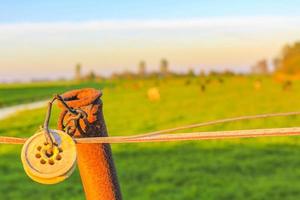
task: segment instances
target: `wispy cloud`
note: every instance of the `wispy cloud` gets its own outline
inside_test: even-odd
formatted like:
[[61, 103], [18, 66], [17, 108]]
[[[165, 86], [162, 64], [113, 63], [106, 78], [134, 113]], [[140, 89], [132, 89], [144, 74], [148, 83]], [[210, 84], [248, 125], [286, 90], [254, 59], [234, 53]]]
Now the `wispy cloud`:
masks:
[[156, 19], [152, 20], [108, 20], [92, 21], [70, 22], [60, 22], [24, 23], [20, 23], [0, 24], [0, 33], [25, 32], [63, 32], [86, 31], [111, 30], [127, 30], [168, 29], [185, 29], [204, 28], [202, 29], [211, 28], [224, 28], [259, 27], [265, 27], [287, 26], [293, 24], [300, 24], [300, 17], [282, 16], [259, 16], [253, 17], [225, 17], [203, 18], [183, 19], [161, 20]]
[[284, 16], [250, 16], [248, 17], [220, 17], [161, 20], [157, 19], [149, 20], [106, 20], [69, 22], [13, 23], [5, 24], [0, 22], [0, 51], [1, 57], [0, 61], [1, 77], [40, 77], [43, 73], [48, 77], [50, 73], [56, 76], [58, 71], [62, 74], [69, 74], [75, 62], [83, 62], [86, 70], [101, 70], [101, 73], [113, 70], [134, 69], [139, 58], [146, 60], [150, 68], [157, 66], [158, 60], [162, 57], [167, 57], [175, 69], [183, 69], [184, 66], [209, 69], [214, 67], [244, 70], [259, 58], [273, 58], [284, 44], [298, 40], [300, 33], [300, 17]]

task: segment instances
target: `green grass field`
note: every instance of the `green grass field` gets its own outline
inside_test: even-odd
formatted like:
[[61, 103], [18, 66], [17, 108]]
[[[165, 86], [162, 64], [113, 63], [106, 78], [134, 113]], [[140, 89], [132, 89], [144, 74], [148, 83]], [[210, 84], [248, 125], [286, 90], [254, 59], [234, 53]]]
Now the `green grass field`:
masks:
[[[300, 137], [282, 137], [275, 138], [240, 139], [216, 141], [158, 143], [149, 144], [113, 144], [112, 148], [124, 199], [137, 200], [150, 200], [157, 199], [162, 200], [205, 199], [214, 200], [226, 199], [230, 200], [237, 199], [271, 199], [275, 200], [300, 199]], [[166, 80], [134, 80], [111, 83], [115, 87], [106, 86], [101, 83], [88, 83], [78, 87], [104, 87], [103, 91], [104, 113], [110, 135], [126, 135], [135, 134], [183, 125], [228, 117], [274, 112], [283, 112], [300, 110], [300, 82], [295, 82], [289, 91], [283, 91], [281, 85], [267, 77], [263, 78], [260, 90], [255, 90], [253, 86], [254, 77], [225, 77], [223, 83], [213, 80], [206, 87], [206, 92], [201, 92], [198, 79], [194, 78], [187, 85], [187, 78], [181, 78]], [[51, 186], [40, 185], [30, 180], [24, 173], [20, 160], [20, 152], [21, 146], [11, 145], [0, 145], [0, 185], [1, 199], [84, 199], [78, 171], [63, 183]], [[46, 110], [44, 108], [19, 113], [4, 120], [0, 121], [0, 134], [8, 136], [19, 136], [24, 137], [32, 135], [43, 122]], [[300, 126], [300, 117], [293, 116], [238, 122], [196, 129], [192, 131], [213, 130], [224, 130], [258, 128]], [[14, 103], [23, 102], [23, 95], [35, 99], [39, 95], [38, 91], [42, 91], [43, 97], [54, 92], [69, 90], [60, 83], [58, 90], [52, 91], [51, 89], [35, 90], [35, 86], [25, 86], [31, 88], [31, 94], [20, 94], [16, 88], [24, 86], [1, 86], [0, 98], [3, 105], [8, 105], [10, 100], [5, 94], [10, 93], [15, 96]], [[157, 85], [161, 94], [161, 102], [150, 102], [147, 98], [147, 89]], [[54, 129], [58, 112], [56, 109], [51, 121]]]
[[101, 88], [106, 87], [111, 87], [113, 84], [106, 81], [99, 84], [92, 82], [84, 82], [84, 83], [65, 81], [58, 82], [54, 82], [36, 83], [22, 84], [18, 83], [19, 84], [0, 84], [0, 108], [2, 107], [14, 105], [22, 103], [27, 103], [40, 100], [49, 99], [52, 95], [73, 89], [83, 87], [97, 87]]

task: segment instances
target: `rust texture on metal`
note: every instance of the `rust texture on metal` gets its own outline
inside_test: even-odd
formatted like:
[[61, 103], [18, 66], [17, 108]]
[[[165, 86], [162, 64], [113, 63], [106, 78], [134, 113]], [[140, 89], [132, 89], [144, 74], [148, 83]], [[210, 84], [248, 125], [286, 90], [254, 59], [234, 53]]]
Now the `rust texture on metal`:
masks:
[[[109, 144], [77, 144], [78, 161], [78, 165], [85, 193], [88, 200], [118, 200], [122, 199], [119, 185], [112, 155], [111, 149]], [[103, 105], [100, 98], [102, 95], [101, 91], [90, 88], [77, 90], [64, 93], [62, 97], [65, 103], [70, 107], [76, 110], [80, 110], [82, 112], [74, 121], [74, 114], [70, 113], [61, 102], [58, 102], [58, 106], [60, 107], [61, 111], [60, 117], [58, 121], [58, 129], [66, 131], [65, 128], [72, 129], [71, 133], [77, 138], [94, 137], [103, 137], [108, 136], [107, 129], [105, 123], [102, 109]]]

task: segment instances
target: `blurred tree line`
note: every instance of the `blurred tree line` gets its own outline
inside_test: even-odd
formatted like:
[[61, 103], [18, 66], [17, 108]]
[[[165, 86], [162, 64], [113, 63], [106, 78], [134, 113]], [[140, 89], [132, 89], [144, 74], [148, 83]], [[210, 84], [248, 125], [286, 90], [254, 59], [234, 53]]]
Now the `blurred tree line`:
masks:
[[297, 42], [292, 45], [288, 45], [284, 46], [279, 56], [276, 58], [274, 60], [275, 73], [278, 74], [283, 74], [291, 76], [299, 76], [300, 78], [300, 42]]

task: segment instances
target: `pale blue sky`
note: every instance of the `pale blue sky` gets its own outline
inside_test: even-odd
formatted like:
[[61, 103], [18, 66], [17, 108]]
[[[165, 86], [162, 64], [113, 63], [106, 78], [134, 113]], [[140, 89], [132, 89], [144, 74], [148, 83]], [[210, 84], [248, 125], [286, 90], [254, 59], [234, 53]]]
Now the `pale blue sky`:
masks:
[[107, 0], [103, 1], [99, 0], [92, 1], [80, 0], [67, 0], [63, 1], [59, 0], [44, 1], [38, 0], [11, 0], [7, 1], [2, 1], [0, 5], [1, 10], [0, 17], [0, 22], [27, 22], [72, 21], [114, 19], [167, 19], [221, 16], [245, 16], [268, 15], [274, 16], [283, 15], [299, 15], [300, 1], [292, 0], [287, 1], [281, 0], [151, 0], [123, 0], [113, 1]]
[[8, 81], [20, 79], [71, 77], [76, 62], [81, 62], [86, 73], [92, 70], [97, 73], [108, 74], [114, 71], [131, 70], [137, 70], [137, 63], [141, 60], [145, 60], [149, 70], [157, 70], [160, 58], [167, 58], [173, 70], [186, 71], [191, 67], [198, 71], [214, 69], [219, 70], [230, 69], [238, 71], [248, 71], [250, 65], [263, 58], [270, 60], [279, 53], [282, 46], [300, 39], [300, 1], [280, 1], [262, 0], [242, 1], [226, 0], [184, 1], [180, 0], [132, 1], [127, 0], [119, 1], [60, 1], [56, 0], [48, 1], [31, 1], [12, 0], [0, 2], [0, 81]]

